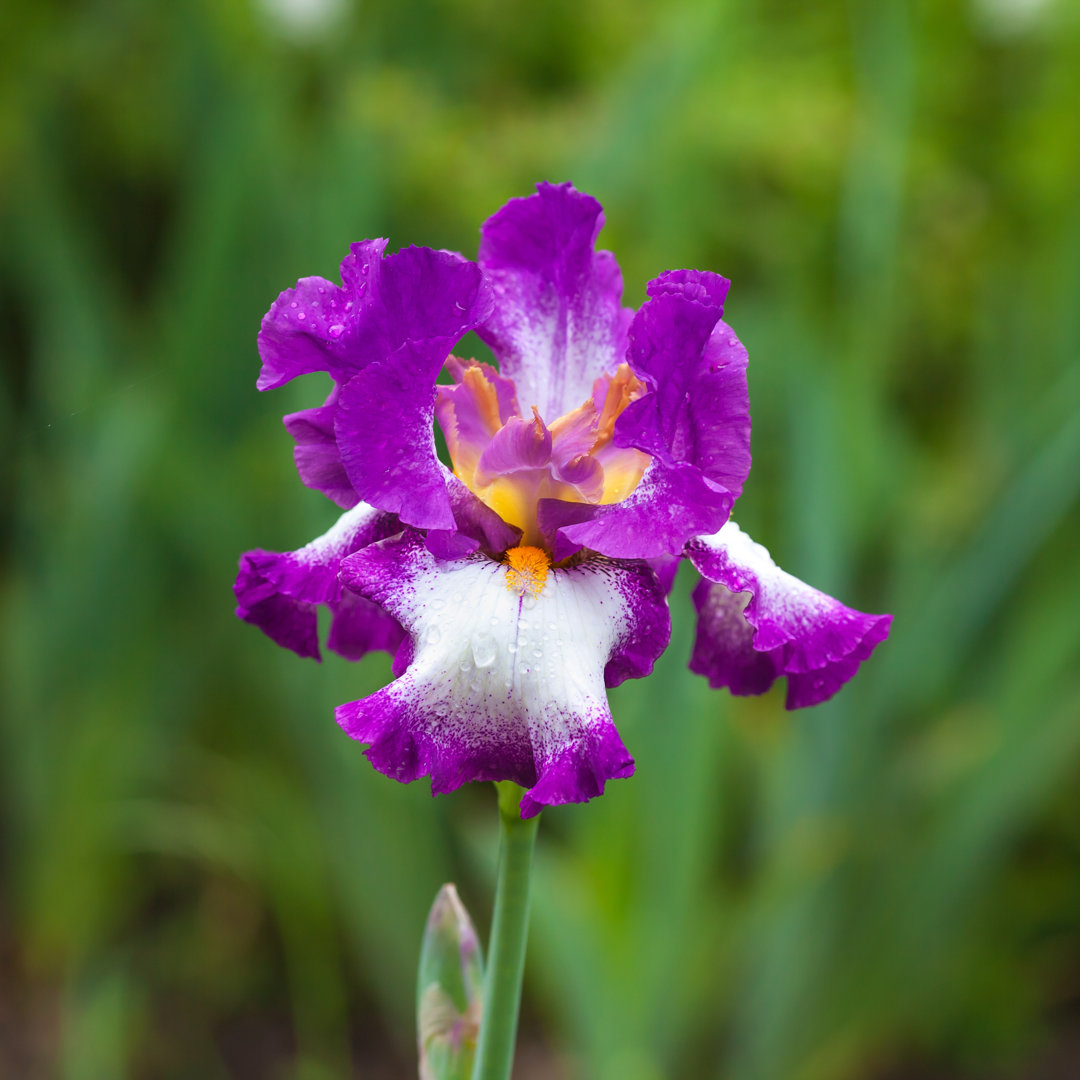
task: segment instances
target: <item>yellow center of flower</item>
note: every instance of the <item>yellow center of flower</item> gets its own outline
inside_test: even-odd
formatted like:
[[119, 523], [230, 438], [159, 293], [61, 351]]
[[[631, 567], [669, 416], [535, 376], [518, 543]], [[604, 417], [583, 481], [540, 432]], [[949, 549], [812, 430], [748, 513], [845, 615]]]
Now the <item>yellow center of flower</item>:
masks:
[[532, 546], [518, 546], [508, 550], [505, 555], [506, 577], [506, 590], [523, 595], [527, 593], [534, 597], [539, 596], [545, 584], [551, 564], [549, 557], [542, 549]]
[[615, 423], [626, 408], [648, 391], [626, 362], [594, 381], [592, 393], [582, 404], [547, 424], [534, 405], [530, 421], [518, 402], [513, 382], [486, 364], [449, 357], [446, 368], [456, 384], [437, 387], [436, 412], [457, 477], [507, 523], [522, 530], [523, 551], [546, 544], [538, 522], [539, 503], [546, 499], [598, 505], [618, 503], [634, 492], [651, 458], [633, 447], [614, 445]]

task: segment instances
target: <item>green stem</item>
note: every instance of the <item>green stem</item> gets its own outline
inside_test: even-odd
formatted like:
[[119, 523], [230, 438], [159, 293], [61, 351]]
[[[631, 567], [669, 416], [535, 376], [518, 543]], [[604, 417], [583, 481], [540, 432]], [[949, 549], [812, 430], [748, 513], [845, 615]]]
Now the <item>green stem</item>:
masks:
[[515, 1048], [527, 935], [531, 862], [539, 818], [521, 821], [520, 810], [521, 788], [510, 782], [497, 782], [500, 820], [500, 852], [495, 902], [484, 988], [484, 1004], [472, 1080], [509, 1080]]

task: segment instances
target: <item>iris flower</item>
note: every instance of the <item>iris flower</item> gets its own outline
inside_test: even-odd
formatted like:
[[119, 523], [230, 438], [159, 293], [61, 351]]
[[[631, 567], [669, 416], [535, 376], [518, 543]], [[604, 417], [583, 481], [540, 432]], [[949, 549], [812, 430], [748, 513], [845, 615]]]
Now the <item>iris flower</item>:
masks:
[[[623, 307], [621, 274], [612, 253], [594, 248], [604, 217], [598, 201], [568, 185], [539, 184], [536, 194], [511, 200], [482, 226], [478, 260], [418, 246], [385, 256], [386, 240], [356, 242], [341, 265], [341, 285], [313, 276], [282, 293], [263, 320], [259, 341], [262, 391], [315, 371], [328, 373], [334, 384], [325, 404], [284, 417], [302, 480], [345, 511], [329, 532], [292, 553], [245, 553], [235, 587], [238, 615], [301, 656], [319, 657], [317, 608], [332, 612], [327, 647], [352, 660], [379, 649], [392, 652], [394, 681], [375, 694], [337, 708], [337, 720], [380, 771], [404, 783], [428, 775], [436, 794], [475, 780], [510, 780], [528, 789], [520, 806], [526, 818], [548, 805], [587, 800], [635, 768], [607, 707], [606, 688], [649, 674], [671, 636], [667, 597], [679, 560], [688, 558], [702, 577], [693, 594], [699, 621], [690, 669], [736, 694], [759, 694], [786, 675], [788, 708], [816, 705], [835, 693], [888, 634], [891, 617], [857, 612], [786, 573], [729, 518], [751, 465], [746, 351], [722, 317], [729, 281], [713, 272], [666, 271], [647, 285], [648, 300], [636, 311]], [[490, 346], [499, 367], [452, 355], [456, 343], [471, 330]], [[441, 429], [453, 468], [439, 460], [434, 424]]]

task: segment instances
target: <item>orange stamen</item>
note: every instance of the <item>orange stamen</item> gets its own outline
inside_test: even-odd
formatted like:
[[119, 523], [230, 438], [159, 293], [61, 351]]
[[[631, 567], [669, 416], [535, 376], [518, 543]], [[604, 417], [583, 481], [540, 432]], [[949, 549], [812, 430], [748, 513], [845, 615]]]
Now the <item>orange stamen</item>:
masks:
[[542, 549], [532, 546], [518, 546], [508, 550], [505, 557], [506, 573], [506, 588], [521, 595], [527, 593], [534, 597], [538, 597], [544, 588], [551, 564], [549, 557]]

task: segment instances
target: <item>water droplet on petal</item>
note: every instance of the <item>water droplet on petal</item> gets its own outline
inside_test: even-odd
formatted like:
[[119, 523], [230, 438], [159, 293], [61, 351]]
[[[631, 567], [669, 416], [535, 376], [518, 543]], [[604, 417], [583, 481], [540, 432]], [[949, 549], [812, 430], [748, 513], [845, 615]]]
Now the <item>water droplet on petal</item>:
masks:
[[437, 626], [429, 627], [424, 636], [425, 642], [430, 645], [437, 645], [442, 637], [441, 632]]
[[331, 338], [336, 339], [342, 335], [344, 328], [342, 324], [334, 324], [328, 328], [328, 333]]
[[302, 321], [306, 319], [306, 315], [303, 311], [299, 311], [297, 315], [298, 320]]
[[490, 634], [483, 632], [478, 632], [472, 635], [470, 643], [473, 660], [477, 668], [484, 668], [489, 667], [494, 663], [497, 653], [496, 639]]
[[516, 642], [510, 642], [507, 646], [507, 651], [511, 654], [515, 654], [518, 650], [518, 646]]
[[537, 602], [537, 598], [532, 592], [527, 592], [523, 598], [522, 603], [522, 607], [527, 610], [530, 610], [536, 606]]

